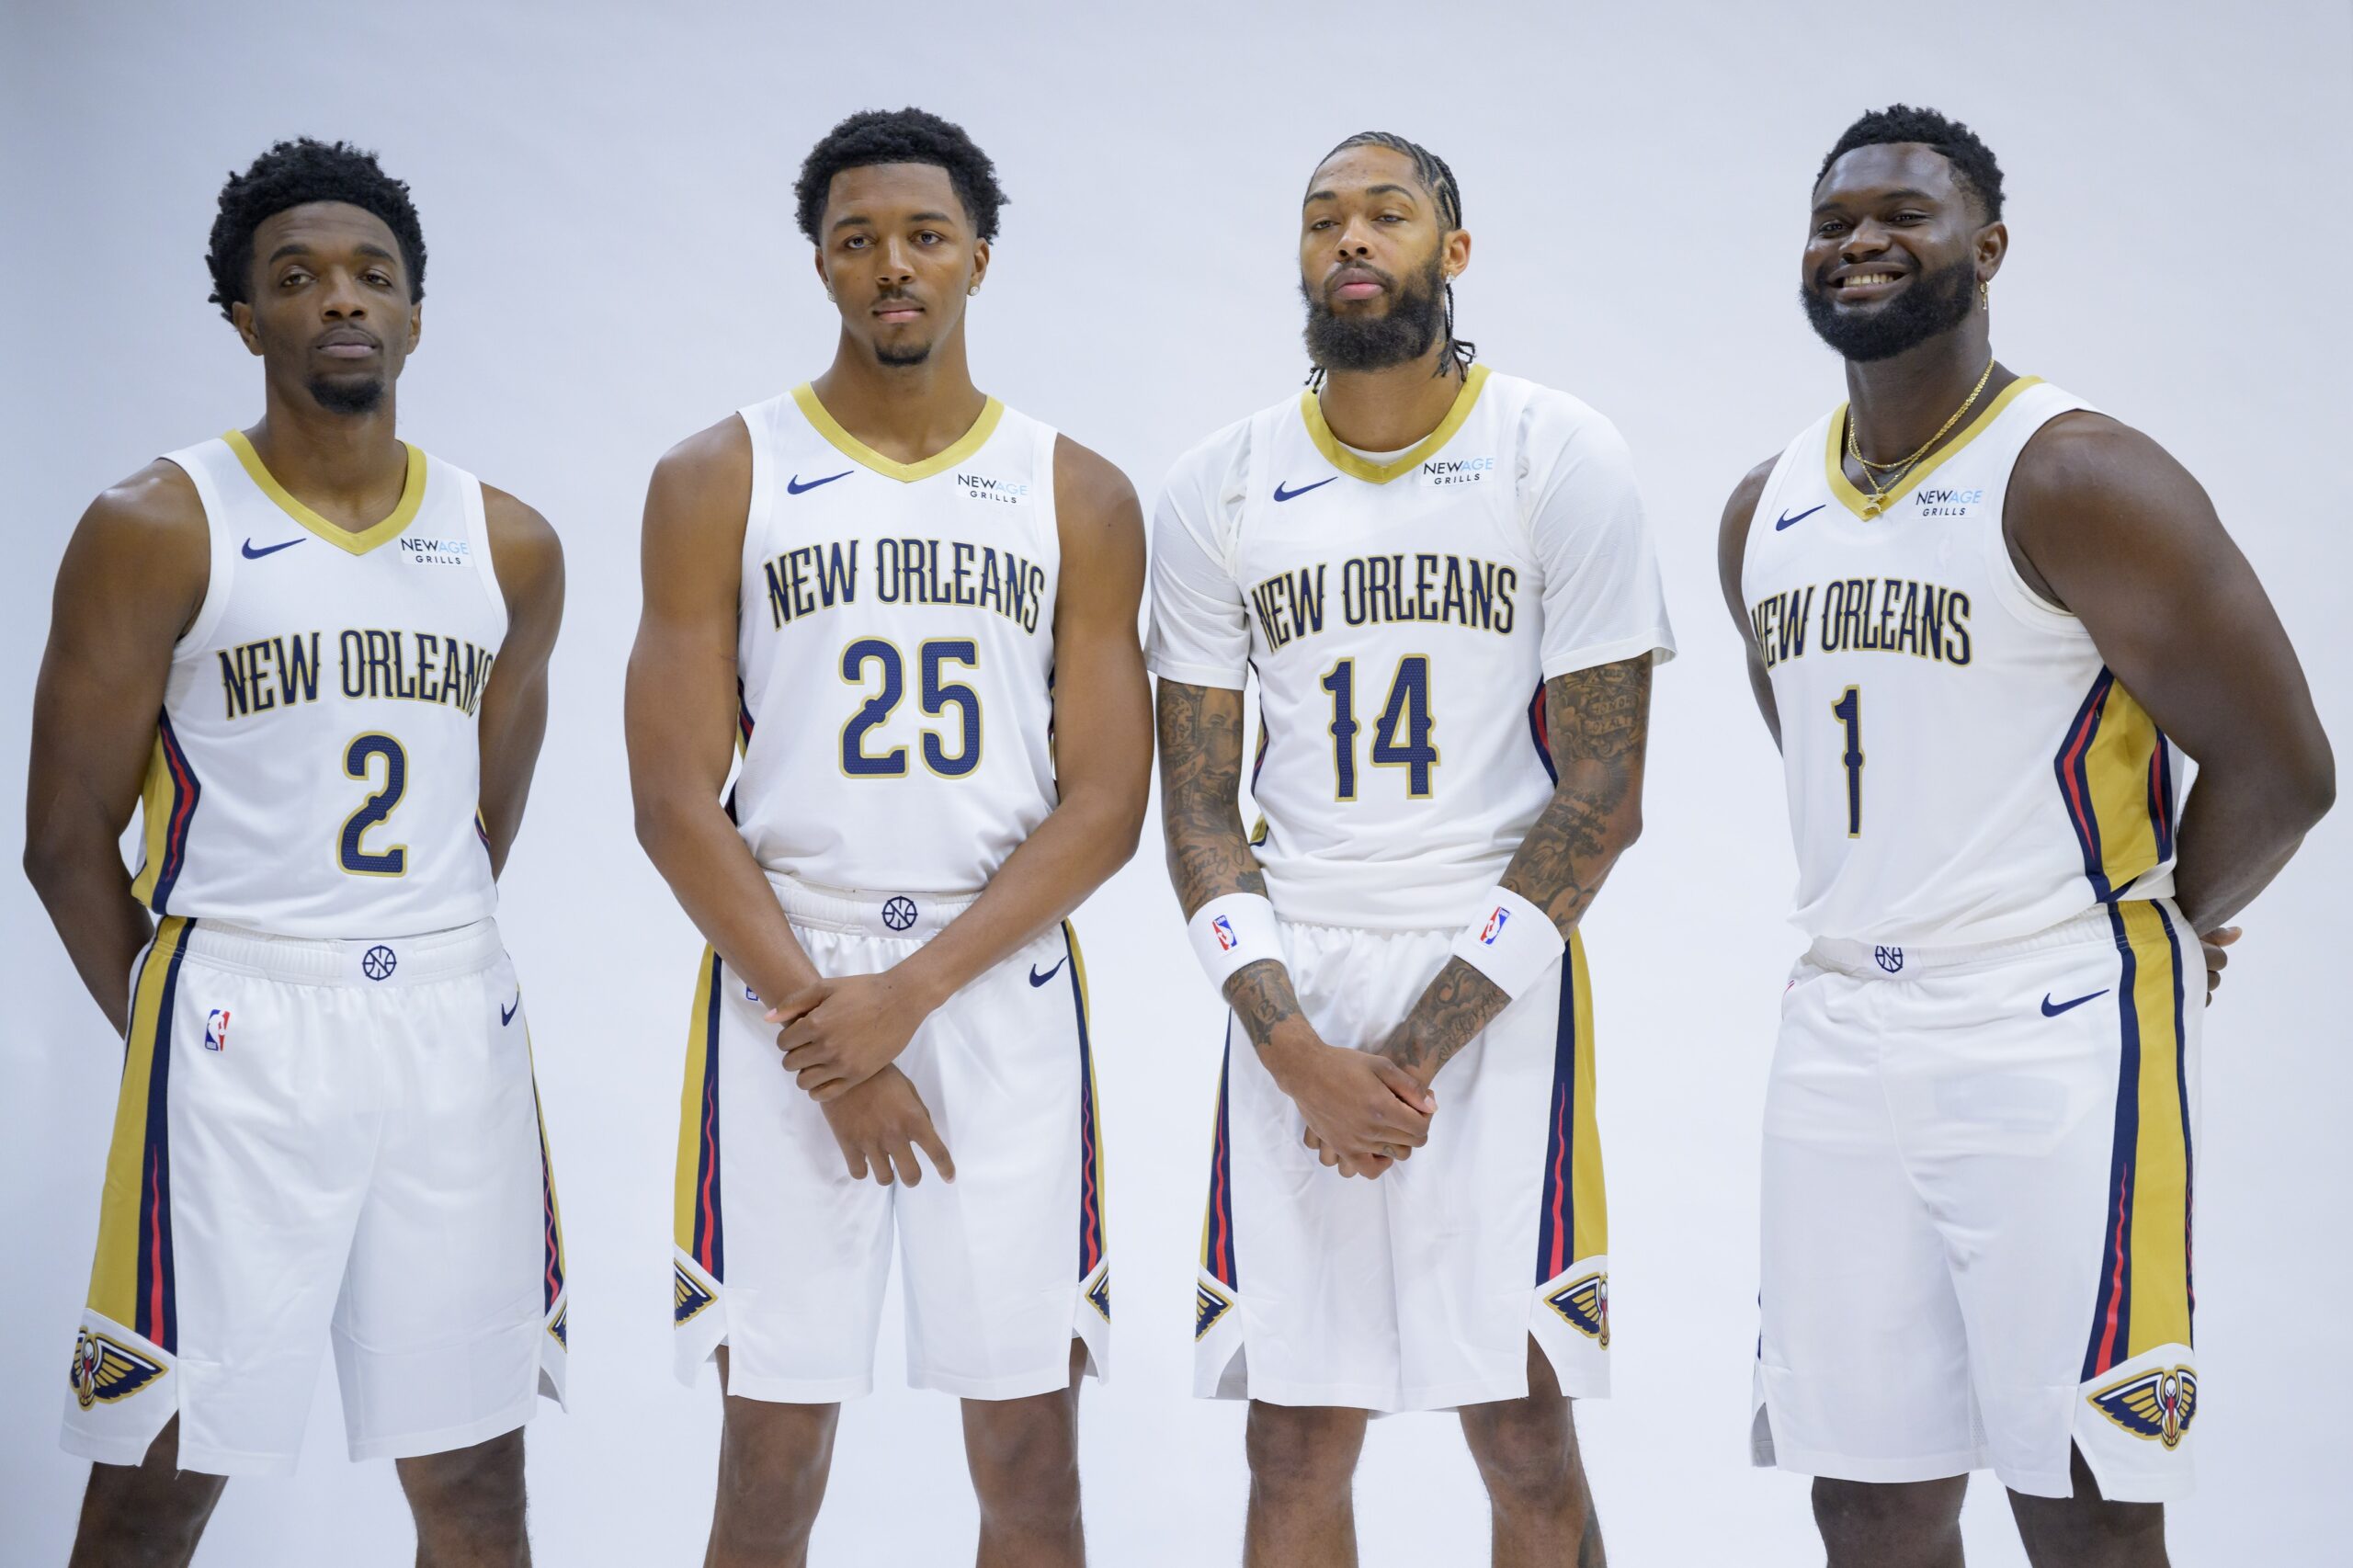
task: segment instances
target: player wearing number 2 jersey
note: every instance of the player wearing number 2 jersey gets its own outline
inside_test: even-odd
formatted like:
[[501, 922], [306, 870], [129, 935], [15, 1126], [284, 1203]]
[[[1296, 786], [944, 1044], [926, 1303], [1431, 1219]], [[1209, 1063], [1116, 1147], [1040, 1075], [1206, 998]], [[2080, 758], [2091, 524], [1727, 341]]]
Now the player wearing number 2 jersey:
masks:
[[[1606, 1392], [1609, 1294], [1587, 974], [1576, 928], [1605, 875], [1637, 831], [1651, 666], [1672, 652], [1659, 578], [1626, 449], [1608, 422], [1573, 397], [1480, 366], [1451, 333], [1451, 284], [1471, 256], [1455, 181], [1441, 159], [1403, 138], [1375, 132], [1346, 141], [1314, 172], [1302, 208], [1300, 261], [1317, 384], [1212, 437], [1176, 464], [1156, 517], [1153, 638], [1170, 867], [1204, 964], [1230, 1004], [1197, 1302], [1196, 1392], [1251, 1399], [1249, 1562], [1352, 1561], [1348, 1488], [1368, 1412], [1457, 1407], [1495, 1506], [1497, 1562], [1598, 1562], [1599, 1541], [1574, 1445], [1567, 1397]], [[1249, 783], [1264, 822], [1245, 838], [1243, 699], [1254, 675], [1262, 715]]]
[[[2294, 654], [2261, 588], [2196, 483], [2148, 438], [1993, 358], [1988, 286], [2006, 252], [1999, 170], [1982, 141], [1939, 114], [1897, 106], [1851, 126], [1819, 172], [1802, 280], [1806, 312], [1845, 364], [1849, 398], [1746, 478], [1724, 512], [1720, 567], [1760, 704], [1781, 748], [1800, 872], [1795, 919], [1813, 941], [1787, 988], [1766, 1111], [1761, 1311], [1752, 1435], [1756, 1460], [1810, 1473], [1832, 1564], [1957, 1564], [1965, 1473], [1989, 1466], [2006, 1484], [2035, 1562], [2162, 1562], [2162, 1501], [2185, 1494], [2202, 1392], [2192, 1337], [2191, 1222], [2204, 940], [2218, 970], [2226, 920], [2270, 881], [2332, 797], [2332, 764]], [[2185, 755], [2200, 766], [2185, 806], [2178, 783]]]
[[[95, 1464], [75, 1561], [119, 1562], [160, 1540], [185, 1562], [226, 1476], [292, 1469], [321, 1347], [333, 1337], [352, 1455], [397, 1458], [426, 1559], [519, 1562], [524, 1555], [521, 1427], [543, 1391], [561, 1398], [567, 1331], [562, 1251], [519, 989], [491, 916], [545, 724], [545, 667], [562, 608], [562, 555], [551, 528], [531, 508], [396, 437], [393, 385], [419, 335], [425, 247], [407, 190], [358, 150], [305, 141], [275, 146], [223, 189], [211, 244], [216, 301], [265, 368], [263, 419], [157, 460], [92, 504], [66, 551], [37, 698], [26, 861], [72, 958], [126, 1044], [88, 1301], [71, 1362], [64, 1444]], [[134, 807], [144, 814], [135, 881], [116, 848]]]
[[839, 1401], [867, 1392], [894, 1232], [902, 1262], [910, 1381], [961, 1395], [985, 1562], [1075, 1565], [1082, 1558], [1075, 1464], [1077, 1380], [1106, 1366], [1111, 1293], [1083, 961], [1066, 915], [1133, 851], [1149, 784], [1149, 705], [1134, 626], [1143, 574], [1142, 519], [1128, 483], [1103, 460], [979, 392], [968, 372], [962, 315], [985, 278], [1001, 197], [990, 162], [958, 127], [915, 109], [851, 116], [812, 151], [799, 182], [800, 221], [842, 329], [826, 373], [682, 442], [656, 469], [645, 510], [645, 609], [629, 674], [629, 742], [642, 842], [707, 940], [692, 1006], [676, 1181], [673, 1283], [678, 1369], [688, 1380], [717, 1352], [726, 1397], [712, 1564], [799, 1562], [824, 1487]]

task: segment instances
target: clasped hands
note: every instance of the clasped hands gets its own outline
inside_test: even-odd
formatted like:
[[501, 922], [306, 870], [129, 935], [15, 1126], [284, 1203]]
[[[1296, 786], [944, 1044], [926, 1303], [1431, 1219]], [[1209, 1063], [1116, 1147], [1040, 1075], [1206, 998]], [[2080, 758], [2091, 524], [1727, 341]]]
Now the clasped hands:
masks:
[[1267, 1062], [1278, 1085], [1296, 1104], [1306, 1125], [1302, 1142], [1343, 1176], [1375, 1178], [1426, 1142], [1437, 1099], [1427, 1085], [1392, 1056], [1389, 1049], [1407, 1029], [1403, 1024], [1380, 1049], [1359, 1050], [1329, 1045], [1303, 1028]]
[[853, 1179], [917, 1186], [923, 1174], [915, 1153], [921, 1148], [944, 1180], [955, 1180], [954, 1164], [914, 1085], [894, 1063], [934, 1004], [904, 977], [889, 970], [877, 974], [820, 979], [778, 1003], [764, 1017], [778, 1027], [782, 1066], [823, 1110]]

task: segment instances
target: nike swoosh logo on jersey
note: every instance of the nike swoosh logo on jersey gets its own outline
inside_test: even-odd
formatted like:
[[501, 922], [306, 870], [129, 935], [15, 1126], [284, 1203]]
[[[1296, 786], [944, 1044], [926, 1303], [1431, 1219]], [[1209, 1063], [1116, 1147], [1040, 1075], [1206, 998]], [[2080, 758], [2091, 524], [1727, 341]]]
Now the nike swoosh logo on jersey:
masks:
[[1274, 494], [1274, 500], [1279, 503], [1288, 501], [1334, 482], [1334, 477], [1293, 489], [1286, 490], [1283, 482], [1279, 482]]
[[502, 1027], [509, 1025], [516, 1012], [519, 1007], [520, 998], [518, 990], [513, 1006], [501, 1006], [501, 1016]]
[[257, 560], [301, 543], [304, 540], [299, 538], [257, 549], [249, 537], [242, 545], [242, 553], [246, 560]]
[[1033, 987], [1041, 987], [1052, 979], [1067, 960], [1067, 954], [1064, 960], [1060, 960], [1041, 975], [1032, 964], [1029, 974], [1029, 982]]
[[805, 483], [800, 482], [796, 472], [788, 482], [788, 494], [796, 495], [847, 476], [853, 471], [843, 471], [838, 473]]
[[1794, 516], [1783, 515], [1778, 518], [1775, 526], [1776, 531], [1783, 530], [1818, 511], [1822, 510], [1826, 504], [1819, 504], [1813, 507]]
[[2054, 1005], [2048, 993], [2042, 1000], [2041, 1010], [2044, 1017], [2056, 1017], [2109, 993], [2104, 989], [2066, 1002]]

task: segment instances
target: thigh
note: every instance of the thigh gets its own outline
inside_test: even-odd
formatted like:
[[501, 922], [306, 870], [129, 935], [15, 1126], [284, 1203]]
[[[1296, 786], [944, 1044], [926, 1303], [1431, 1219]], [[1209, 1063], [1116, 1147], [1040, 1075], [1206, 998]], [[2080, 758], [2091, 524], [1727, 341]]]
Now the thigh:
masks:
[[1098, 1375], [1108, 1362], [1109, 1295], [1102, 1138], [1094, 1089], [1091, 1028], [1082, 953], [1066, 924], [1027, 946], [956, 994], [926, 1020], [900, 1060], [957, 1164], [955, 1183], [928, 1179], [894, 1196], [904, 1278], [910, 1382], [974, 1400], [1019, 1399], [1065, 1389], [1072, 1339], [1082, 1338]]
[[214, 1474], [285, 1473], [292, 1469], [378, 1131], [365, 1085], [365, 1058], [354, 1059], [341, 1032], [337, 988], [292, 984], [204, 960], [192, 921], [165, 920], [138, 974], [91, 1290], [76, 1346], [66, 1447], [108, 1464], [136, 1465], [176, 1411], [180, 1466]]
[[501, 954], [484, 969], [398, 990], [358, 996], [351, 1045], [377, 1060], [383, 1126], [372, 1180], [360, 1214], [334, 1325], [348, 1440], [354, 1458], [410, 1457], [466, 1449], [527, 1421], [543, 1383], [559, 1394], [564, 1329], [562, 1246], [533, 1074], [527, 1018], [512, 964]]
[[1968, 1340], [1938, 1233], [1907, 1169], [1885, 1089], [1885, 1062], [1915, 1047], [1890, 1021], [1886, 986], [1802, 964], [1784, 997], [1781, 1028], [1768, 1087], [1761, 1183], [1760, 1331], [1753, 1435], [1757, 1461], [1844, 1481], [1904, 1483], [1963, 1473], [1980, 1463], [1982, 1443], [1970, 1397]]

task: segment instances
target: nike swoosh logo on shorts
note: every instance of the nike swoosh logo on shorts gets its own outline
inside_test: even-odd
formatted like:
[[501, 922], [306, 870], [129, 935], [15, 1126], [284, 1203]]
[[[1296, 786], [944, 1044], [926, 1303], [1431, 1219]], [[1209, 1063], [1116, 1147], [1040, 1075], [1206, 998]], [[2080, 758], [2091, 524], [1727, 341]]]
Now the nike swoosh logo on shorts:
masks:
[[2104, 989], [2065, 1002], [2054, 1005], [2047, 992], [2041, 1003], [2041, 1010], [2044, 1017], [2056, 1017], [2109, 993]]
[[800, 482], [796, 472], [788, 482], [788, 494], [796, 495], [847, 476], [853, 471], [843, 471], [838, 473], [805, 483]]
[[1335, 477], [1293, 489], [1286, 490], [1284, 483], [1279, 481], [1274, 493], [1274, 500], [1279, 503], [1288, 501], [1334, 482]]
[[1052, 979], [1067, 960], [1067, 954], [1064, 960], [1060, 960], [1041, 975], [1032, 964], [1029, 973], [1029, 982], [1033, 987], [1041, 987]]
[[1826, 504], [1819, 504], [1813, 507], [1794, 516], [1783, 515], [1779, 517], [1775, 525], [1776, 531], [1783, 530], [1816, 512], [1822, 510]]
[[242, 554], [247, 560], [258, 560], [304, 541], [299, 538], [257, 549], [249, 537], [242, 545]]
[[502, 1006], [501, 1010], [502, 1028], [509, 1025], [516, 1012], [519, 1007], [519, 990], [512, 1006]]

